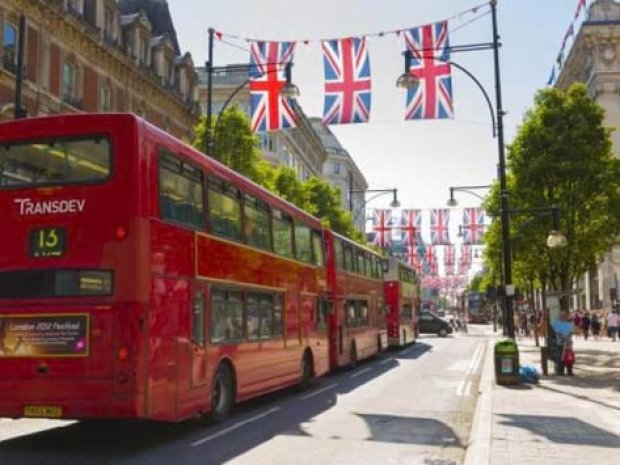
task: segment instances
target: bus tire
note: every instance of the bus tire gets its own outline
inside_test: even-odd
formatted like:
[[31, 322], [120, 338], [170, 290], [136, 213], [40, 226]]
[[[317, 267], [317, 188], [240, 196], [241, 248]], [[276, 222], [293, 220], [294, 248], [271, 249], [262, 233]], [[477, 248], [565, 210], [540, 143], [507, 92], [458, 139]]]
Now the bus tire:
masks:
[[351, 342], [349, 357], [350, 358], [349, 367], [351, 369], [356, 369], [358, 360], [357, 355], [356, 345], [354, 341]]
[[228, 365], [222, 362], [219, 366], [213, 379], [211, 391], [211, 418], [214, 423], [218, 423], [223, 421], [230, 415], [234, 402], [234, 387], [232, 374]]
[[303, 356], [301, 363], [300, 370], [301, 378], [299, 386], [301, 390], [307, 389], [311, 383], [314, 377], [314, 372], [313, 359], [311, 354], [309, 350], [306, 350]]

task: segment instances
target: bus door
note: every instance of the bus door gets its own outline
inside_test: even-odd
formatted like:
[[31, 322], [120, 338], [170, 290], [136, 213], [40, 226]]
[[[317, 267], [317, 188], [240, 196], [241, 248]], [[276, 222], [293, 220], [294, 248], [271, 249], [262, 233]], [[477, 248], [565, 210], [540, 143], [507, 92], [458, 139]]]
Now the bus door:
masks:
[[191, 364], [191, 388], [203, 386], [208, 382], [207, 373], [207, 353], [206, 346], [208, 330], [207, 305], [207, 287], [205, 283], [200, 282], [196, 282], [193, 291], [190, 328], [191, 334], [191, 346], [190, 350]]

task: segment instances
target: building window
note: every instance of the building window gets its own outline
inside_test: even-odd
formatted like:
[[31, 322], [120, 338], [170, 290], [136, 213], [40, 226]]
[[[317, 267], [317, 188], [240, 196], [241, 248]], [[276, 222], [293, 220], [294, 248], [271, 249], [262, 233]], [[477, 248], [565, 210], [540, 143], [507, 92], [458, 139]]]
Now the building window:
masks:
[[73, 63], [69, 62], [65, 62], [63, 65], [62, 78], [62, 92], [63, 98], [66, 102], [71, 103], [74, 101], [76, 94], [75, 90], [76, 76], [76, 67]]
[[341, 164], [336, 162], [335, 161], [332, 165], [333, 170], [333, 174], [335, 174], [337, 175], [341, 173]]
[[110, 43], [115, 43], [115, 38], [114, 29], [115, 16], [112, 10], [108, 8], [105, 8], [104, 13], [104, 38]]
[[111, 111], [112, 107], [112, 92], [110, 86], [107, 84], [103, 84], [100, 89], [100, 101], [99, 103], [100, 111], [107, 112]]
[[4, 25], [3, 44], [3, 68], [14, 73], [16, 72], [16, 61], [17, 39], [17, 29], [11, 24], [5, 21]]

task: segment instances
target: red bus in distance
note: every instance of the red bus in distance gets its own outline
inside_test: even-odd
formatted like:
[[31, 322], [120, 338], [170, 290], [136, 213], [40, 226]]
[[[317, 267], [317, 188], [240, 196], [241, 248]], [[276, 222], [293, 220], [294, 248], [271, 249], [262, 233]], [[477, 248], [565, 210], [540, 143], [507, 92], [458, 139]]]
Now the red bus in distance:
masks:
[[358, 361], [371, 357], [387, 348], [387, 332], [385, 324], [385, 306], [383, 292], [383, 258], [379, 254], [329, 230], [324, 230], [325, 244], [327, 260], [327, 275], [332, 307], [329, 314], [330, 366], [333, 370], [340, 367], [355, 367]]
[[418, 322], [420, 298], [417, 275], [411, 267], [394, 257], [388, 257], [386, 261], [387, 265], [387, 270], [384, 275], [384, 290], [387, 308], [386, 318], [388, 335], [388, 344], [390, 348], [401, 348], [416, 341], [418, 334]]
[[132, 114], [84, 114], [25, 119], [0, 124], [0, 210], [4, 216], [0, 258], [0, 417], [91, 418], [140, 418], [175, 422], [209, 412], [216, 420], [226, 417], [234, 403], [326, 374], [329, 367], [328, 336], [328, 284], [321, 223], [311, 216]]

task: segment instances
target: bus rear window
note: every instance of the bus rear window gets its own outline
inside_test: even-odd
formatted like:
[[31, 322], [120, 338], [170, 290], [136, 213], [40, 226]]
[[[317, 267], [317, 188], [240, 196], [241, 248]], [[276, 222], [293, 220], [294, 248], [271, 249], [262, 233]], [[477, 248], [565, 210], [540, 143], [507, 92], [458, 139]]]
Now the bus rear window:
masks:
[[102, 181], [110, 175], [111, 155], [110, 143], [106, 138], [100, 137], [73, 139], [53, 139], [14, 143], [0, 143], [0, 188], [67, 184]]

